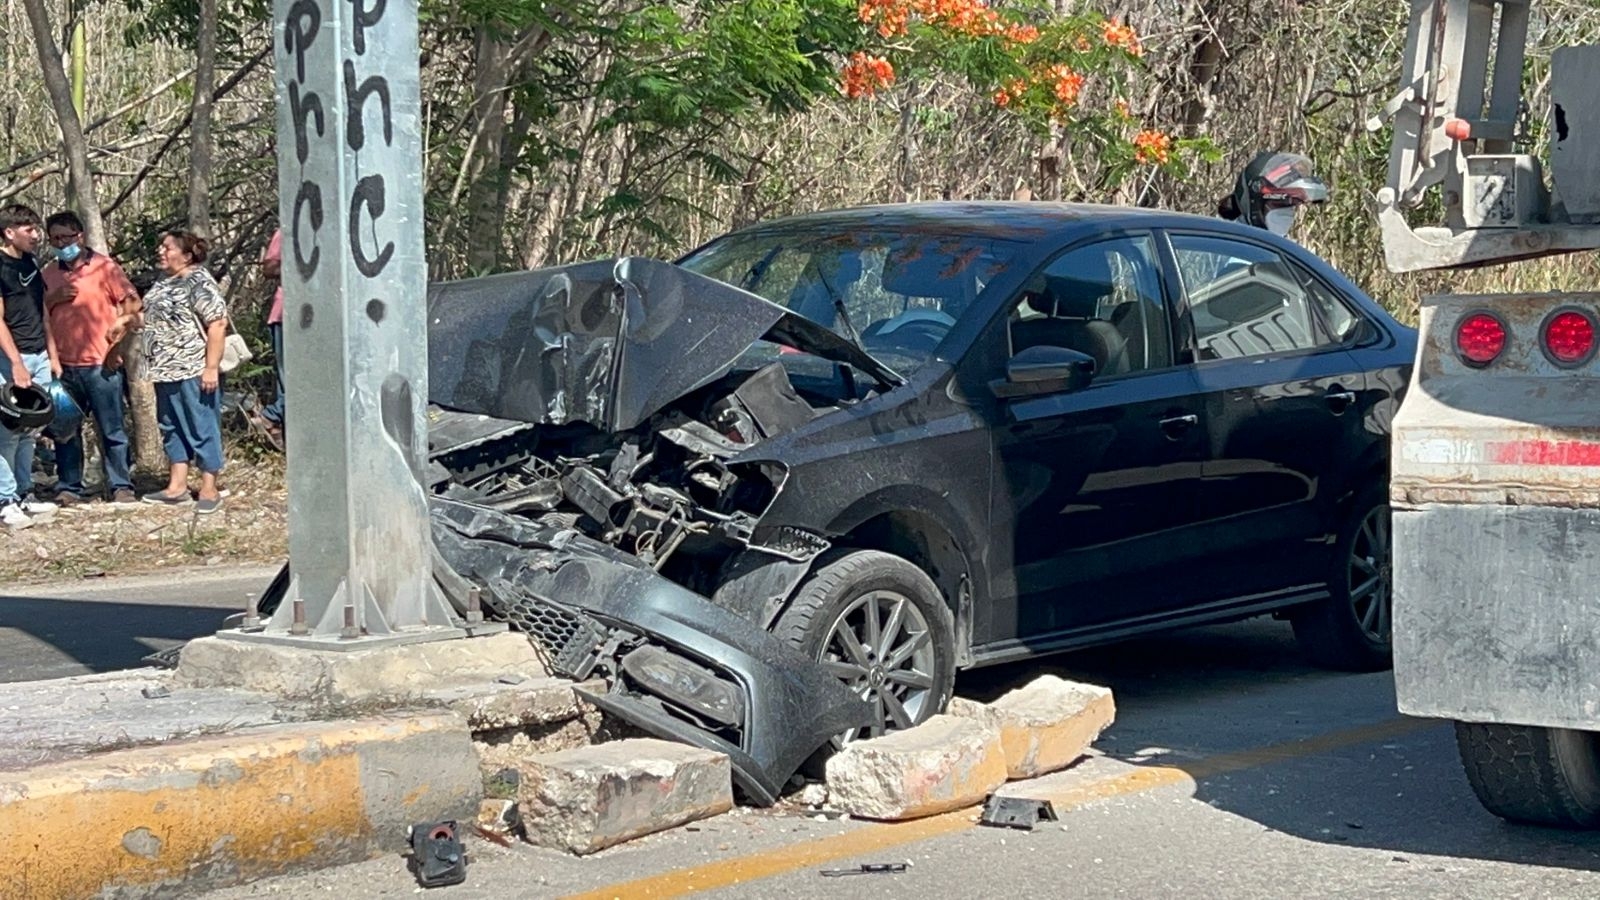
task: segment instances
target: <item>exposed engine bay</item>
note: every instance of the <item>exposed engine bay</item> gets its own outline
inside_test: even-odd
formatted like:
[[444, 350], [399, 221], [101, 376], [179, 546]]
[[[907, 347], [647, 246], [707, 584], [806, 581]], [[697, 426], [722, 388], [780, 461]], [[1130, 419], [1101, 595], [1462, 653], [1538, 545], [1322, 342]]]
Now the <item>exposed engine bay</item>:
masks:
[[755, 536], [758, 520], [784, 483], [785, 473], [777, 463], [738, 463], [739, 454], [763, 440], [799, 428], [819, 413], [847, 402], [825, 397], [802, 398], [779, 363], [756, 370], [729, 375], [648, 419], [644, 425], [621, 434], [608, 434], [585, 425], [537, 426], [437, 408], [430, 409], [433, 469], [430, 487], [443, 496], [581, 532], [634, 555], [680, 585], [710, 593], [734, 551], [747, 547], [794, 562], [807, 562], [829, 547], [825, 539], [789, 528]]

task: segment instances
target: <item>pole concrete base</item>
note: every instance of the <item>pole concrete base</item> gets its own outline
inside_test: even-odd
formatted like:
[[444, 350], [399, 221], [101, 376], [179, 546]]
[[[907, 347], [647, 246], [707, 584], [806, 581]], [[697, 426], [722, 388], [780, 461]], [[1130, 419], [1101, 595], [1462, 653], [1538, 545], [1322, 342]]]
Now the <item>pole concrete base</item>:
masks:
[[525, 635], [506, 632], [472, 640], [436, 640], [399, 644], [390, 640], [337, 650], [230, 639], [222, 636], [193, 640], [183, 649], [174, 678], [174, 687], [237, 688], [327, 707], [342, 707], [402, 704], [449, 685], [490, 683], [506, 675], [519, 675], [529, 679], [546, 677], [548, 672]]

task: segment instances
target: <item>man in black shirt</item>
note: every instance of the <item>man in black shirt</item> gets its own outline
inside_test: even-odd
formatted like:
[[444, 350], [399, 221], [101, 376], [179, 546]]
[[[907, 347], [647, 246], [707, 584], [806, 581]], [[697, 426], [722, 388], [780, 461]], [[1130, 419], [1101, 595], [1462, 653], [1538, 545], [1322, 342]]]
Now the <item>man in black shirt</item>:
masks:
[[[27, 206], [11, 205], [0, 209], [0, 324], [0, 382], [24, 386], [53, 382], [56, 357], [44, 310], [44, 283], [33, 254], [41, 238], [39, 214]], [[34, 501], [29, 496], [36, 436], [29, 432], [14, 432], [0, 426], [0, 525], [10, 528], [25, 528], [55, 511], [55, 504]]]

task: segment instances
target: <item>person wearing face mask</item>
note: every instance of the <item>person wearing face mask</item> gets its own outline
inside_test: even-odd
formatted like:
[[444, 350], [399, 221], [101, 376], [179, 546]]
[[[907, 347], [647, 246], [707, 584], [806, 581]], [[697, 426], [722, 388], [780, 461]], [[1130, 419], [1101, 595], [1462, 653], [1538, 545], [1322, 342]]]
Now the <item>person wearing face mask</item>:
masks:
[[1258, 154], [1239, 175], [1233, 193], [1220, 201], [1218, 211], [1220, 217], [1231, 220], [1243, 220], [1248, 224], [1270, 231], [1279, 236], [1287, 236], [1296, 221], [1299, 207], [1326, 202], [1330, 193], [1326, 182], [1316, 175], [1310, 159], [1298, 154], [1268, 151]]
[[[45, 220], [47, 238], [55, 253], [55, 263], [44, 267], [45, 301], [52, 332], [55, 336], [61, 372], [59, 377], [76, 403], [93, 417], [100, 436], [106, 487], [112, 503], [138, 503], [131, 480], [129, 442], [125, 424], [123, 372], [117, 346], [143, 310], [140, 296], [120, 265], [109, 257], [83, 245], [84, 224], [73, 211], [61, 211]], [[61, 506], [75, 505], [84, 499], [83, 472], [84, 451], [80, 432], [70, 440], [57, 441], [56, 456], [59, 476], [54, 501]]]

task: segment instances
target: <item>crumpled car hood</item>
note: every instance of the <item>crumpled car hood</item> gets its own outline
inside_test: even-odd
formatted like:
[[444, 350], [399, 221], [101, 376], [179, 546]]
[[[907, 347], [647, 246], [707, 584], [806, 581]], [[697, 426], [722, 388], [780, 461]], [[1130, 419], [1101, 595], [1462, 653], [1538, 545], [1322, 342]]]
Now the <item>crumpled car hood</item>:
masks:
[[832, 331], [753, 294], [663, 261], [625, 257], [432, 285], [428, 299], [430, 401], [450, 409], [537, 424], [562, 425], [581, 421], [611, 432], [633, 429], [676, 399], [727, 374], [742, 353], [763, 338], [859, 368], [886, 386], [902, 383], [901, 377]]

